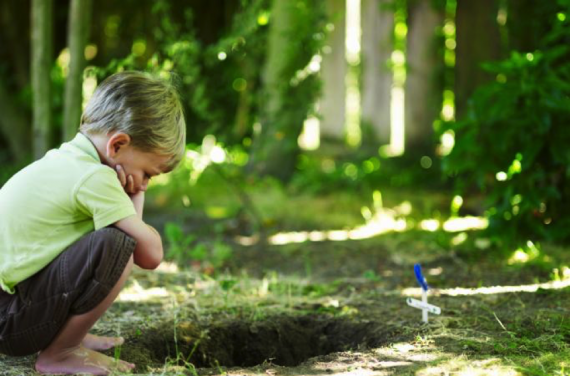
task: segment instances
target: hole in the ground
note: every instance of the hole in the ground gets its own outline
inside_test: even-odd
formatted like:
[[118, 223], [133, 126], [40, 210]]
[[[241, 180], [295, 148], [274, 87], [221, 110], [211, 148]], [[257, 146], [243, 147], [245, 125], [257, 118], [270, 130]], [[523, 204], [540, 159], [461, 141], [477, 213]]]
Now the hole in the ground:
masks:
[[146, 334], [125, 347], [122, 357], [126, 360], [138, 362], [139, 366], [164, 364], [165, 359], [186, 359], [197, 367], [210, 367], [218, 364], [225, 367], [239, 366], [248, 367], [261, 364], [267, 361], [284, 366], [295, 366], [312, 357], [352, 349], [378, 346], [387, 343], [390, 336], [387, 328], [380, 323], [374, 322], [359, 322], [349, 318], [335, 318], [327, 316], [309, 315], [311, 316], [276, 316], [260, 321], [233, 320], [212, 325], [207, 331], [190, 323], [178, 323], [176, 333], [176, 343], [174, 339], [174, 324], [166, 325], [162, 328]]

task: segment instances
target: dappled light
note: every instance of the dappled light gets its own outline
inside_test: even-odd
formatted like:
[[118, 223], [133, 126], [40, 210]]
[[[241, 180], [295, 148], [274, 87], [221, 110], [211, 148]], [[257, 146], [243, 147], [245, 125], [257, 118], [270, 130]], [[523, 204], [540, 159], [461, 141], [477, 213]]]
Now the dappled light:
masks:
[[420, 222], [419, 227], [420, 229], [431, 232], [434, 232], [440, 229], [441, 224], [439, 220], [435, 219], [425, 219]]
[[391, 54], [391, 63], [393, 66], [393, 80], [390, 92], [390, 144], [380, 147], [380, 154], [387, 157], [395, 157], [403, 155], [405, 150], [405, 129], [406, 125], [405, 112], [405, 90], [404, 88], [406, 80], [406, 56], [405, 52], [407, 42], [408, 26], [406, 22], [406, 10], [402, 8], [395, 12], [394, 17], [394, 49]]
[[164, 273], [174, 274], [180, 272], [180, 269], [176, 263], [171, 262], [167, 261], [163, 261], [158, 267], [155, 272]]
[[[435, 293], [439, 295], [452, 296], [488, 295], [524, 292], [534, 293], [540, 290], [558, 290], [570, 287], [570, 277], [568, 277], [563, 280], [559, 280], [535, 284], [512, 286], [494, 286], [475, 288], [460, 288], [462, 287], [437, 289]], [[421, 296], [421, 289], [417, 288], [407, 288], [402, 291], [403, 296]]]
[[323, 369], [322, 372], [311, 372], [311, 375], [320, 376], [332, 375], [339, 376], [370, 376], [378, 374], [376, 371], [362, 368], [358, 369], [348, 369], [344, 366], [339, 366], [338, 369], [330, 368]]
[[[412, 229], [404, 218], [396, 218], [388, 213], [382, 213], [366, 223], [366, 224], [350, 230], [309, 231], [301, 232], [281, 233], [274, 235], [269, 238], [269, 243], [279, 245], [309, 241], [315, 242], [328, 240], [333, 241], [340, 241], [365, 239], [391, 232], [400, 232]], [[459, 232], [471, 230], [479, 230], [484, 229], [489, 225], [485, 218], [475, 217], [461, 217], [459, 218], [452, 218], [442, 222], [434, 219], [421, 221], [419, 229], [430, 231], [436, 231], [441, 227], [447, 232]], [[246, 240], [242, 237], [238, 237], [237, 241], [244, 245], [252, 244], [250, 239]]]
[[348, 71], [346, 77], [346, 140], [348, 144], [354, 147], [358, 146], [361, 142], [362, 135], [360, 127], [361, 117], [361, 95], [360, 91], [357, 71], [356, 67], [360, 66], [361, 38], [361, 16], [360, 12], [361, 6], [361, 0], [346, 0], [346, 60], [348, 63]]
[[393, 157], [403, 155], [405, 148], [405, 132], [404, 123], [405, 125], [404, 108], [405, 95], [403, 87], [395, 86], [392, 88], [391, 110], [391, 130], [390, 145], [386, 148], [382, 148], [382, 154], [388, 156]]
[[[409, 342], [397, 342], [386, 348], [382, 348], [374, 350], [375, 353], [383, 357], [390, 358], [401, 359], [401, 361], [405, 361], [408, 365], [419, 362], [432, 362], [437, 360], [446, 354], [436, 354], [434, 350], [436, 350], [436, 346], [432, 343], [427, 344], [423, 343], [414, 344]], [[384, 362], [389, 364], [391, 362]], [[434, 351], [434, 353], [430, 352]]]
[[[442, 229], [451, 233], [460, 232], [453, 242], [457, 245], [465, 241], [467, 236], [463, 231], [482, 230], [488, 226], [488, 222], [485, 218], [468, 216], [469, 217], [456, 217], [445, 220], [431, 219], [422, 220], [416, 225], [412, 222], [406, 220], [405, 216], [409, 214], [410, 207], [409, 202], [405, 202], [391, 210], [381, 210], [367, 219], [366, 223], [352, 229], [344, 230], [310, 231], [284, 232], [272, 235], [268, 238], [269, 244], [280, 245], [308, 242], [337, 241], [356, 240], [367, 239], [387, 233], [409, 231], [414, 229], [432, 232]], [[254, 245], [259, 241], [258, 237], [237, 236], [235, 240], [240, 244], [246, 246]]]
[[318, 73], [321, 69], [321, 65], [322, 59], [321, 55], [315, 54], [311, 59], [307, 65], [302, 69], [297, 71], [294, 78], [291, 80], [291, 84], [295, 86], [300, 84], [304, 80], [308, 78], [311, 75]]
[[427, 366], [427, 367], [416, 372], [416, 376], [433, 376], [445, 374], [451, 374], [459, 376], [520, 376], [524, 375], [511, 365], [504, 364], [504, 362], [499, 358], [494, 357], [489, 359], [472, 361], [468, 359], [466, 355], [462, 355], [449, 360], [447, 360], [438, 364]]
[[59, 68], [61, 69], [63, 77], [67, 77], [67, 76], [69, 72], [69, 63], [70, 59], [69, 50], [68, 48], [64, 48], [60, 53], [56, 61]]
[[271, 236], [269, 239], [270, 244], [281, 245], [292, 243], [299, 243], [307, 241], [311, 241], [315, 242], [328, 240], [335, 241], [356, 240], [369, 238], [389, 232], [397, 232], [406, 230], [406, 221], [403, 219], [396, 219], [389, 215], [381, 215], [364, 225], [351, 230], [341, 230], [319, 231], [301, 232], [281, 233]]
[[507, 261], [509, 265], [518, 264], [523, 264], [534, 260], [541, 256], [541, 252], [539, 248], [533, 242], [529, 240], [524, 247], [520, 247], [515, 250], [511, 256]]
[[[0, 110], [0, 368], [2, 376], [31, 376], [54, 363], [68, 373], [115, 374], [130, 362], [136, 375], [305, 376], [452, 376], [568, 376], [570, 353], [570, 153], [567, 146], [570, 139], [570, 1], [460, 0], [276, 0], [204, 1], [156, 0], [136, 3], [110, 0], [28, 1], [0, 1]], [[61, 348], [80, 344], [87, 349], [87, 358], [48, 359]]]
[[[189, 171], [189, 182], [191, 185], [196, 183], [202, 173], [212, 164], [219, 164], [225, 162], [227, 158], [227, 152], [217, 141], [216, 137], [213, 135], [206, 135], [203, 139], [200, 147], [196, 149], [187, 149], [185, 155], [183, 162], [184, 167]], [[149, 186], [158, 185], [167, 185], [170, 179], [171, 174], [165, 174], [151, 180]]]
[[84, 109], [93, 94], [97, 86], [97, 81], [96, 77], [92, 76], [87, 76], [84, 81], [82, 87], [83, 99], [82, 106]]
[[455, 144], [455, 135], [454, 131], [450, 130], [448, 130], [441, 135], [440, 140], [440, 144], [437, 150], [437, 151], [439, 155], [444, 156], [448, 155], [452, 150]]
[[443, 226], [444, 231], [451, 232], [460, 232], [470, 230], [480, 230], [484, 229], [488, 227], [488, 219], [481, 217], [467, 216], [465, 217], [461, 217], [451, 218], [443, 222], [442, 228]]
[[168, 297], [170, 294], [166, 288], [160, 287], [155, 287], [147, 289], [143, 288], [135, 278], [130, 286], [122, 290], [118, 298], [118, 301], [125, 302], [139, 302], [151, 300], [155, 299], [160, 298]]
[[304, 121], [303, 131], [299, 137], [298, 142], [301, 149], [308, 150], [317, 150], [320, 145], [320, 123], [318, 118], [314, 117], [310, 117]]

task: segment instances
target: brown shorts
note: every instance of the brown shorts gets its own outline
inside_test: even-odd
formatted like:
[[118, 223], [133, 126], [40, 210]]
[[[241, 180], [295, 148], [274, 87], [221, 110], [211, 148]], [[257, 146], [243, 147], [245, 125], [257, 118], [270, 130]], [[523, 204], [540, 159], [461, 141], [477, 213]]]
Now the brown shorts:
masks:
[[86, 235], [69, 247], [47, 266], [36, 274], [16, 286], [16, 293], [12, 295], [0, 290], [0, 353], [15, 356], [29, 355], [46, 348], [52, 341], [70, 316], [88, 312], [98, 305], [109, 293], [119, 280], [136, 246], [136, 241], [115, 227], [108, 227]]

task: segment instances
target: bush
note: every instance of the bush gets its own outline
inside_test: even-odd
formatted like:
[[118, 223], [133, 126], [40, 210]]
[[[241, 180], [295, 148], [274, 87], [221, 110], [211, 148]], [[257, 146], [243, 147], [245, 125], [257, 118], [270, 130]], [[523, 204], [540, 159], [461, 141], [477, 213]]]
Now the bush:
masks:
[[553, 15], [552, 29], [541, 44], [541, 48], [533, 53], [512, 53], [511, 57], [498, 63], [487, 63], [484, 68], [497, 75], [496, 81], [480, 88], [472, 97], [468, 114], [464, 120], [446, 124], [445, 130], [455, 131], [456, 141], [454, 149], [443, 161], [444, 171], [455, 179], [457, 189], [463, 192], [475, 188], [483, 192], [487, 198], [486, 213], [490, 220], [489, 232], [496, 241], [519, 244], [530, 240], [570, 241], [570, 180], [570, 43], [570, 19], [565, 19], [570, 13], [570, 0], [558, 1], [559, 13]]

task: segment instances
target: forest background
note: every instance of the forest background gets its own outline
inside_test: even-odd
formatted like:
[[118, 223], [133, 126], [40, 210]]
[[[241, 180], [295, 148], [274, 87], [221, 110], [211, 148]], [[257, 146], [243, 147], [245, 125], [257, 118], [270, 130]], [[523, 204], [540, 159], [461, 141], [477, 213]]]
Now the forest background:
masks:
[[18, 3], [6, 0], [2, 4], [0, 133], [2, 182], [31, 160], [42, 156], [48, 149], [72, 138], [77, 130], [81, 107], [101, 80], [118, 70], [139, 69], [166, 75], [174, 72], [184, 99], [188, 128], [188, 143], [191, 150], [221, 146], [228, 158], [218, 165], [232, 165], [248, 176], [271, 176], [302, 189], [324, 191], [339, 187], [372, 191], [376, 185], [437, 187], [460, 196], [480, 194], [481, 201], [466, 210], [491, 219], [490, 226], [507, 241], [569, 240], [566, 198], [569, 153], [565, 147], [568, 100], [565, 1], [408, 1], [319, 2], [219, 1], [215, 6], [197, 1], [90, 2], [44, 1]]
[[[168, 260], [181, 269], [217, 278], [243, 263], [240, 247], [283, 245], [355, 241], [401, 235], [411, 254], [403, 266], [422, 260], [420, 247], [463, 262], [467, 273], [494, 263], [497, 274], [517, 270], [510, 283], [565, 281], [570, 277], [566, 247], [570, 238], [570, 148], [570, 1], [504, 0], [218, 0], [211, 2], [192, 0], [119, 1], [103, 0], [0, 0], [0, 187], [17, 171], [76, 134], [82, 107], [103, 78], [122, 70], [145, 70], [173, 80], [180, 90], [185, 109], [188, 137], [186, 158], [177, 170], [152, 182], [147, 199], [147, 215], [165, 237]], [[389, 274], [386, 266], [372, 266], [366, 262], [350, 273], [378, 284]], [[506, 278], [470, 280], [464, 275], [453, 282], [477, 286], [506, 282]], [[314, 260], [302, 253], [300, 267], [308, 277], [318, 275]], [[284, 265], [256, 266], [260, 275]], [[400, 255], [401, 245], [388, 252]]]

